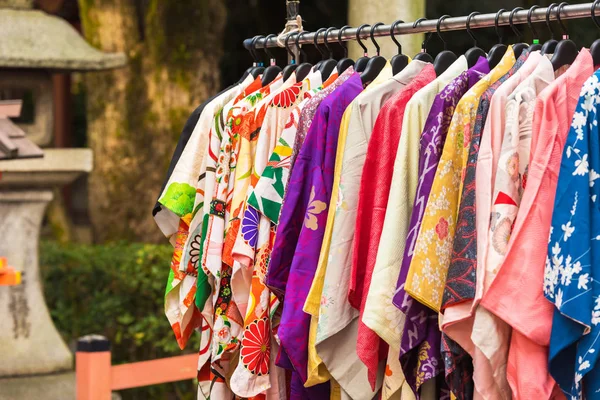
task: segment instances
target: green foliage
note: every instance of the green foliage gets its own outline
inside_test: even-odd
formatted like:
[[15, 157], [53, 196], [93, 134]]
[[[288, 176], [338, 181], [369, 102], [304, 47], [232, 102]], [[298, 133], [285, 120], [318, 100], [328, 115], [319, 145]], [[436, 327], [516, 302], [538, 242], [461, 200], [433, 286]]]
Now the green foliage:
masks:
[[[170, 245], [159, 245], [116, 243], [104, 245], [61, 245], [55, 242], [41, 242], [40, 261], [46, 300], [55, 324], [67, 343], [74, 343], [78, 337], [89, 334], [102, 334], [111, 341], [112, 363], [117, 364], [154, 359], [182, 354], [164, 314], [164, 291], [172, 250]], [[121, 392], [124, 399], [192, 399], [196, 397], [196, 387], [193, 381], [181, 382], [129, 390]], [[198, 343], [193, 337], [186, 350], [187, 354], [196, 351]]]

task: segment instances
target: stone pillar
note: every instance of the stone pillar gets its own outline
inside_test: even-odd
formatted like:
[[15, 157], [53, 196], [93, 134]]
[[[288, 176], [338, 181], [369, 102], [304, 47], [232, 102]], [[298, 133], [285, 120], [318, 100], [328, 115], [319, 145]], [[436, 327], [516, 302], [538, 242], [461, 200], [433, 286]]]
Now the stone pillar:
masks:
[[0, 288], [0, 352], [2, 361], [0, 365], [0, 387], [2, 387], [2, 378], [54, 373], [71, 370], [73, 366], [72, 355], [53, 324], [44, 299], [39, 273], [38, 256], [38, 246], [41, 224], [45, 210], [52, 197], [52, 190], [34, 190], [2, 189], [0, 195], [0, 254], [8, 259], [10, 265], [23, 272], [22, 285]]
[[[425, 17], [425, 0], [349, 0], [349, 25], [356, 28], [362, 24], [373, 24], [377, 22], [382, 22], [389, 24], [398, 19], [401, 19], [407, 22], [411, 22], [421, 17]], [[423, 34], [418, 34], [414, 35], [407, 35], [397, 36], [403, 47], [403, 53], [413, 58], [420, 50], [420, 46], [423, 40]], [[377, 42], [381, 48], [381, 55], [389, 59], [398, 52], [395, 43], [388, 37], [378, 38]], [[362, 49], [355, 41], [351, 41], [349, 45], [350, 57], [354, 59], [362, 56]], [[370, 40], [370, 38], [363, 42], [368, 47], [370, 56], [375, 54], [375, 49]]]

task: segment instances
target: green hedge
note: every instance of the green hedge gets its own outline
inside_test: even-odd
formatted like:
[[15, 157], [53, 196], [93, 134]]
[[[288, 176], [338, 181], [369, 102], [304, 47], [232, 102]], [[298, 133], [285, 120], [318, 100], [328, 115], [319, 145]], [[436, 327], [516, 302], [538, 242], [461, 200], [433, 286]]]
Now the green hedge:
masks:
[[[158, 245], [119, 243], [103, 245], [64, 245], [48, 241], [42, 241], [40, 251], [41, 270], [47, 304], [55, 324], [67, 343], [72, 344], [81, 336], [94, 333], [106, 336], [111, 342], [112, 360], [113, 364], [147, 360], [182, 354], [164, 314], [164, 292], [172, 250], [171, 245]], [[192, 399], [196, 397], [196, 387], [193, 381], [122, 391], [123, 399]], [[190, 340], [186, 353], [197, 351], [197, 336]]]

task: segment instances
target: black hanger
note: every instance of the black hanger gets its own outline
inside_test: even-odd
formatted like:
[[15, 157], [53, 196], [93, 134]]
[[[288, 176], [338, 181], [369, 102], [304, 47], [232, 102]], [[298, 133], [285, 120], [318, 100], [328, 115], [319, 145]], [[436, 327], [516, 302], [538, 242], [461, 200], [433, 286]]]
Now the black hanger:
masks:
[[436, 31], [439, 38], [444, 44], [444, 50], [437, 55], [434, 61], [434, 68], [437, 76], [439, 76], [446, 71], [449, 66], [457, 60], [456, 54], [451, 51], [447, 50], [447, 42], [443, 38], [441, 34], [441, 22], [445, 19], [451, 16], [448, 15], [444, 15], [438, 19], [436, 27]]
[[468, 67], [471, 68], [476, 64], [480, 57], [486, 57], [487, 55], [482, 49], [477, 46], [477, 40], [475, 36], [470, 27], [470, 23], [472, 18], [476, 15], [481, 14], [478, 12], [472, 12], [467, 18], [466, 24], [466, 28], [467, 32], [473, 41], [473, 47], [468, 50], [465, 54], [466, 60], [467, 58]]
[[333, 60], [333, 53], [330, 47], [327, 39], [330, 32], [336, 29], [335, 27], [331, 27], [326, 30], [324, 36], [324, 43], [328, 53], [328, 59], [324, 60], [321, 65], [319, 69], [324, 82], [331, 74], [331, 73], [337, 65], [337, 61]]
[[524, 9], [521, 7], [517, 7], [512, 10], [509, 16], [509, 23], [510, 27], [513, 31], [517, 37], [517, 43], [513, 45], [513, 50], [515, 58], [518, 59], [524, 50], [528, 48], [527, 44], [521, 42], [522, 34], [516, 26], [514, 25], [513, 20], [514, 14], [519, 11]]
[[366, 67], [367, 64], [369, 59], [368, 55], [368, 51], [366, 47], [362, 42], [360, 38], [360, 31], [364, 28], [370, 26], [367, 24], [363, 24], [357, 28], [356, 35], [356, 40], [363, 50], [363, 56], [357, 59], [355, 63], [355, 67], [354, 67], [356, 72], [363, 72]]
[[[422, 43], [421, 48], [421, 52], [416, 55], [413, 57], [415, 60], [419, 60], [424, 62], [433, 63], [433, 57], [428, 53], [427, 52], [427, 45], [430, 39], [432, 34], [431, 33], [427, 34], [426, 32], [424, 41]], [[417, 27], [420, 22], [425, 21], [426, 21], [426, 18], [418, 18], [413, 24], [413, 29]]]
[[380, 47], [374, 38], [374, 31], [378, 26], [385, 25], [381, 22], [373, 24], [370, 30], [370, 38], [372, 42], [376, 49], [376, 54], [374, 57], [370, 58], [364, 70], [361, 74], [361, 79], [364, 84], [371, 82], [375, 79], [385, 66], [387, 63], [387, 58], [380, 56]]
[[545, 22], [546, 20], [546, 25], [551, 34], [551, 39], [545, 42], [542, 47], [541, 51], [542, 55], [549, 54], [553, 54], [555, 50], [558, 43], [555, 39], [555, 35], [554, 31], [551, 26], [550, 21], [550, 15], [552, 10], [557, 4], [552, 2], [547, 8]]
[[398, 50], [397, 55], [394, 55], [391, 62], [393, 73], [395, 75], [402, 71], [408, 64], [409, 61], [408, 56], [402, 54], [402, 47], [401, 43], [397, 40], [395, 36], [394, 31], [397, 25], [405, 22], [401, 20], [397, 20], [393, 22], [390, 28], [390, 34], [391, 38], [397, 46]]
[[[595, 67], [600, 65], [600, 39], [596, 39], [590, 47], [590, 51], [593, 59], [593, 63]], [[595, 25], [600, 29], [600, 23], [596, 15], [596, 7], [600, 2], [600, 0], [595, 0], [592, 5], [591, 9], [592, 19]]]
[[[310, 73], [313, 66], [309, 63], [305, 62], [299, 65], [295, 72], [296, 74], [296, 81], [298, 82], [303, 80]], [[299, 57], [301, 60], [303, 55], [305, 60], [307, 58], [306, 54], [299, 44], [299, 41], [302, 35], [309, 33], [306, 31], [304, 31], [297, 34], [295, 40], [295, 44], [297, 49], [299, 49]]]
[[531, 18], [532, 20], [532, 15], [533, 11], [540, 7], [536, 5], [534, 5], [529, 9], [527, 19], [527, 23], [532, 33], [532, 43], [528, 48], [530, 52], [541, 50], [542, 46], [540, 43], [538, 33], [534, 27]]
[[351, 66], [354, 66], [354, 61], [348, 58], [348, 51], [347, 47], [342, 40], [342, 35], [345, 30], [351, 27], [345, 24], [338, 32], [338, 36], [337, 37], [339, 45], [341, 46], [344, 52], [343, 59], [339, 60], [336, 67], [338, 72], [338, 74], [342, 74], [345, 70]]
[[253, 59], [252, 66], [247, 69], [242, 76], [238, 83], [242, 83], [248, 76], [252, 74], [253, 78], [255, 78], [259, 76], [261, 72], [259, 68], [260, 61], [259, 61], [254, 47], [255, 41], [259, 36], [255, 36], [251, 42], [251, 44], [246, 48], [250, 53]]
[[291, 57], [291, 60], [289, 64], [285, 67], [284, 68], [282, 73], [283, 75], [283, 79], [284, 81], [288, 79], [295, 70], [297, 69], [298, 65], [296, 58], [296, 54], [290, 50], [289, 45], [289, 41], [293, 35], [294, 34], [288, 34], [284, 42], [286, 51], [288, 52]]
[[556, 47], [554, 54], [551, 61], [555, 71], [564, 66], [572, 64], [578, 56], [579, 50], [578, 46], [573, 41], [569, 39], [569, 35], [565, 25], [563, 23], [560, 15], [563, 7], [569, 4], [563, 1], [558, 7], [557, 12], [557, 19], [563, 31], [563, 40], [560, 41]]
[[327, 28], [320, 28], [314, 33], [313, 43], [315, 47], [321, 55], [321, 60], [320, 60], [314, 65], [313, 70], [314, 71], [318, 70], [323, 62], [323, 61], [327, 59], [327, 55], [318, 44], [318, 38], [319, 34], [327, 30], [325, 29]]
[[256, 51], [256, 44], [259, 39], [264, 38], [264, 36], [257, 35], [253, 39], [251, 43], [251, 55], [252, 53], [254, 59], [253, 68], [250, 72], [251, 75], [255, 78], [256, 78], [261, 74], [264, 72], [264, 67], [262, 62], [258, 57], [258, 55]]
[[499, 19], [501, 14], [507, 10], [501, 9], [496, 13], [494, 26], [496, 34], [498, 38], [498, 44], [494, 45], [490, 50], [487, 58], [490, 69], [493, 69], [500, 61], [506, 52], [507, 46], [503, 44], [503, 36], [499, 26]]
[[269, 59], [269, 66], [265, 69], [263, 73], [262, 82], [263, 86], [264, 86], [272, 82], [282, 71], [280, 67], [276, 65], [276, 59], [268, 48], [267, 45], [268, 40], [273, 37], [278, 36], [274, 34], [269, 34], [264, 41], [264, 52], [268, 55]]

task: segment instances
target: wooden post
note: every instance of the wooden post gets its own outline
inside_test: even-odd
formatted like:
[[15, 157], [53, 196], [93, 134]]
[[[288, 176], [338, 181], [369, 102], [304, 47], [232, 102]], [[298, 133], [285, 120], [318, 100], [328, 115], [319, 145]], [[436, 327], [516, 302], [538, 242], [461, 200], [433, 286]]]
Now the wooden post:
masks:
[[76, 400], [111, 400], [111, 365], [110, 342], [105, 337], [98, 335], [88, 335], [79, 339], [77, 344], [76, 361]]

